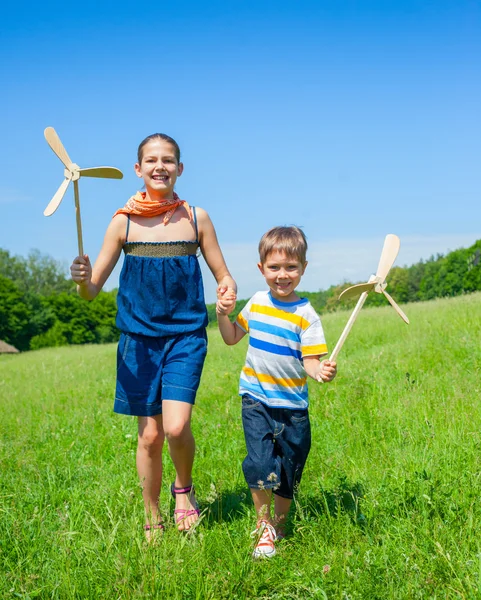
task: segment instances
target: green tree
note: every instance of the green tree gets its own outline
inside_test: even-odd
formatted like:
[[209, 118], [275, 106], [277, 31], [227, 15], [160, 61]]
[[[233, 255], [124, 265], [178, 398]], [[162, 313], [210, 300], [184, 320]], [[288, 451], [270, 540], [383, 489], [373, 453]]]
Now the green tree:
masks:
[[28, 348], [28, 339], [29, 311], [22, 294], [15, 284], [4, 276], [0, 275], [0, 339], [11, 344], [20, 350], [24, 350]]
[[0, 249], [0, 274], [12, 280], [17, 286], [19, 290], [25, 293], [33, 293], [45, 296], [53, 293], [68, 292], [73, 293], [75, 290], [75, 285], [67, 275], [67, 267], [60, 262], [55, 260], [49, 256], [42, 254], [37, 250], [32, 250], [26, 259], [22, 257], [14, 256], [10, 256], [8, 251]]

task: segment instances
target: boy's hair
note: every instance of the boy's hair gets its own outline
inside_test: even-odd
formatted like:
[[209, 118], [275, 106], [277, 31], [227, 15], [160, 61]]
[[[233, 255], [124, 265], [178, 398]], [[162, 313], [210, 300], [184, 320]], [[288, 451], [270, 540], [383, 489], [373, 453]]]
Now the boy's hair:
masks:
[[284, 252], [287, 257], [296, 259], [303, 264], [306, 264], [307, 242], [306, 236], [300, 228], [296, 226], [279, 226], [271, 229], [263, 235], [259, 243], [259, 255], [261, 263], [265, 263], [268, 255], [274, 251]]
[[179, 146], [175, 140], [171, 137], [166, 134], [160, 133], [154, 133], [143, 140], [138, 147], [138, 151], [137, 155], [138, 159], [138, 164], [142, 164], [144, 146], [149, 142], [155, 139], [160, 139], [171, 144], [174, 148], [176, 157], [179, 164], [180, 162], [180, 150]]

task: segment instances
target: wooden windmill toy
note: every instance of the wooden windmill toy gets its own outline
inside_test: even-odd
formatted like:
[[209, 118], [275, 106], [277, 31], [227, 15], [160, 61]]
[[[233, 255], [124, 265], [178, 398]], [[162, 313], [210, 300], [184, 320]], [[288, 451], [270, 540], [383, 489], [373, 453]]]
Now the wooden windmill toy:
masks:
[[398, 254], [400, 246], [400, 240], [395, 234], [388, 234], [385, 239], [384, 244], [376, 274], [371, 276], [368, 282], [355, 285], [348, 288], [342, 292], [339, 298], [349, 298], [361, 294], [359, 299], [333, 351], [329, 360], [335, 361], [367, 297], [369, 292], [373, 291], [377, 293], [383, 294], [405, 323], [409, 324], [409, 319], [389, 294], [385, 291], [387, 286], [386, 279], [389, 272]]
[[74, 185], [74, 193], [76, 213], [78, 248], [79, 255], [83, 256], [83, 248], [81, 218], [80, 214], [79, 191], [78, 180], [84, 176], [89, 177], [119, 179], [123, 179], [123, 174], [118, 168], [104, 166], [81, 169], [78, 165], [72, 162], [58, 136], [55, 130], [51, 127], [47, 127], [44, 132], [45, 137], [49, 145], [53, 151], [61, 161], [65, 167], [64, 174], [65, 178], [44, 211], [44, 216], [50, 216], [57, 210], [62, 200], [71, 181]]

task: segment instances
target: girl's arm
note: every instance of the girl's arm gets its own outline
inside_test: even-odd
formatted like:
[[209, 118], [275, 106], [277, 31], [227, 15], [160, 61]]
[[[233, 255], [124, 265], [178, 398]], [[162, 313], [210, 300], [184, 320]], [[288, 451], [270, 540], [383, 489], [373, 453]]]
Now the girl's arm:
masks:
[[309, 356], [303, 358], [304, 368], [308, 376], [319, 382], [329, 382], [333, 380], [337, 373], [337, 366], [336, 362], [326, 360], [320, 361], [320, 356]]
[[87, 300], [93, 300], [98, 294], [109, 277], [119, 258], [125, 239], [126, 222], [127, 217], [122, 214], [115, 217], [108, 226], [99, 255], [92, 269], [88, 255], [80, 256], [75, 258], [70, 268], [72, 278], [77, 284], [77, 291], [80, 296]]
[[236, 293], [237, 291], [237, 286], [227, 267], [219, 245], [214, 227], [210, 218], [206, 211], [197, 207], [196, 210], [198, 220], [199, 242], [202, 253], [219, 287], [231, 289]]

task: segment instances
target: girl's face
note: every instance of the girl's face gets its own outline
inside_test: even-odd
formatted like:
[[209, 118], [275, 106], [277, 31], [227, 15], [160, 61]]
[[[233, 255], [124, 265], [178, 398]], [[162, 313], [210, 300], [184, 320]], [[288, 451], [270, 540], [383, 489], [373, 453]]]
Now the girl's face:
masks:
[[158, 196], [164, 198], [172, 198], [175, 183], [177, 179], [183, 172], [183, 164], [178, 162], [176, 156], [174, 147], [168, 142], [159, 138], [149, 141], [143, 148], [142, 163], [136, 163], [134, 168], [138, 177], [143, 179], [146, 189], [150, 195]]

